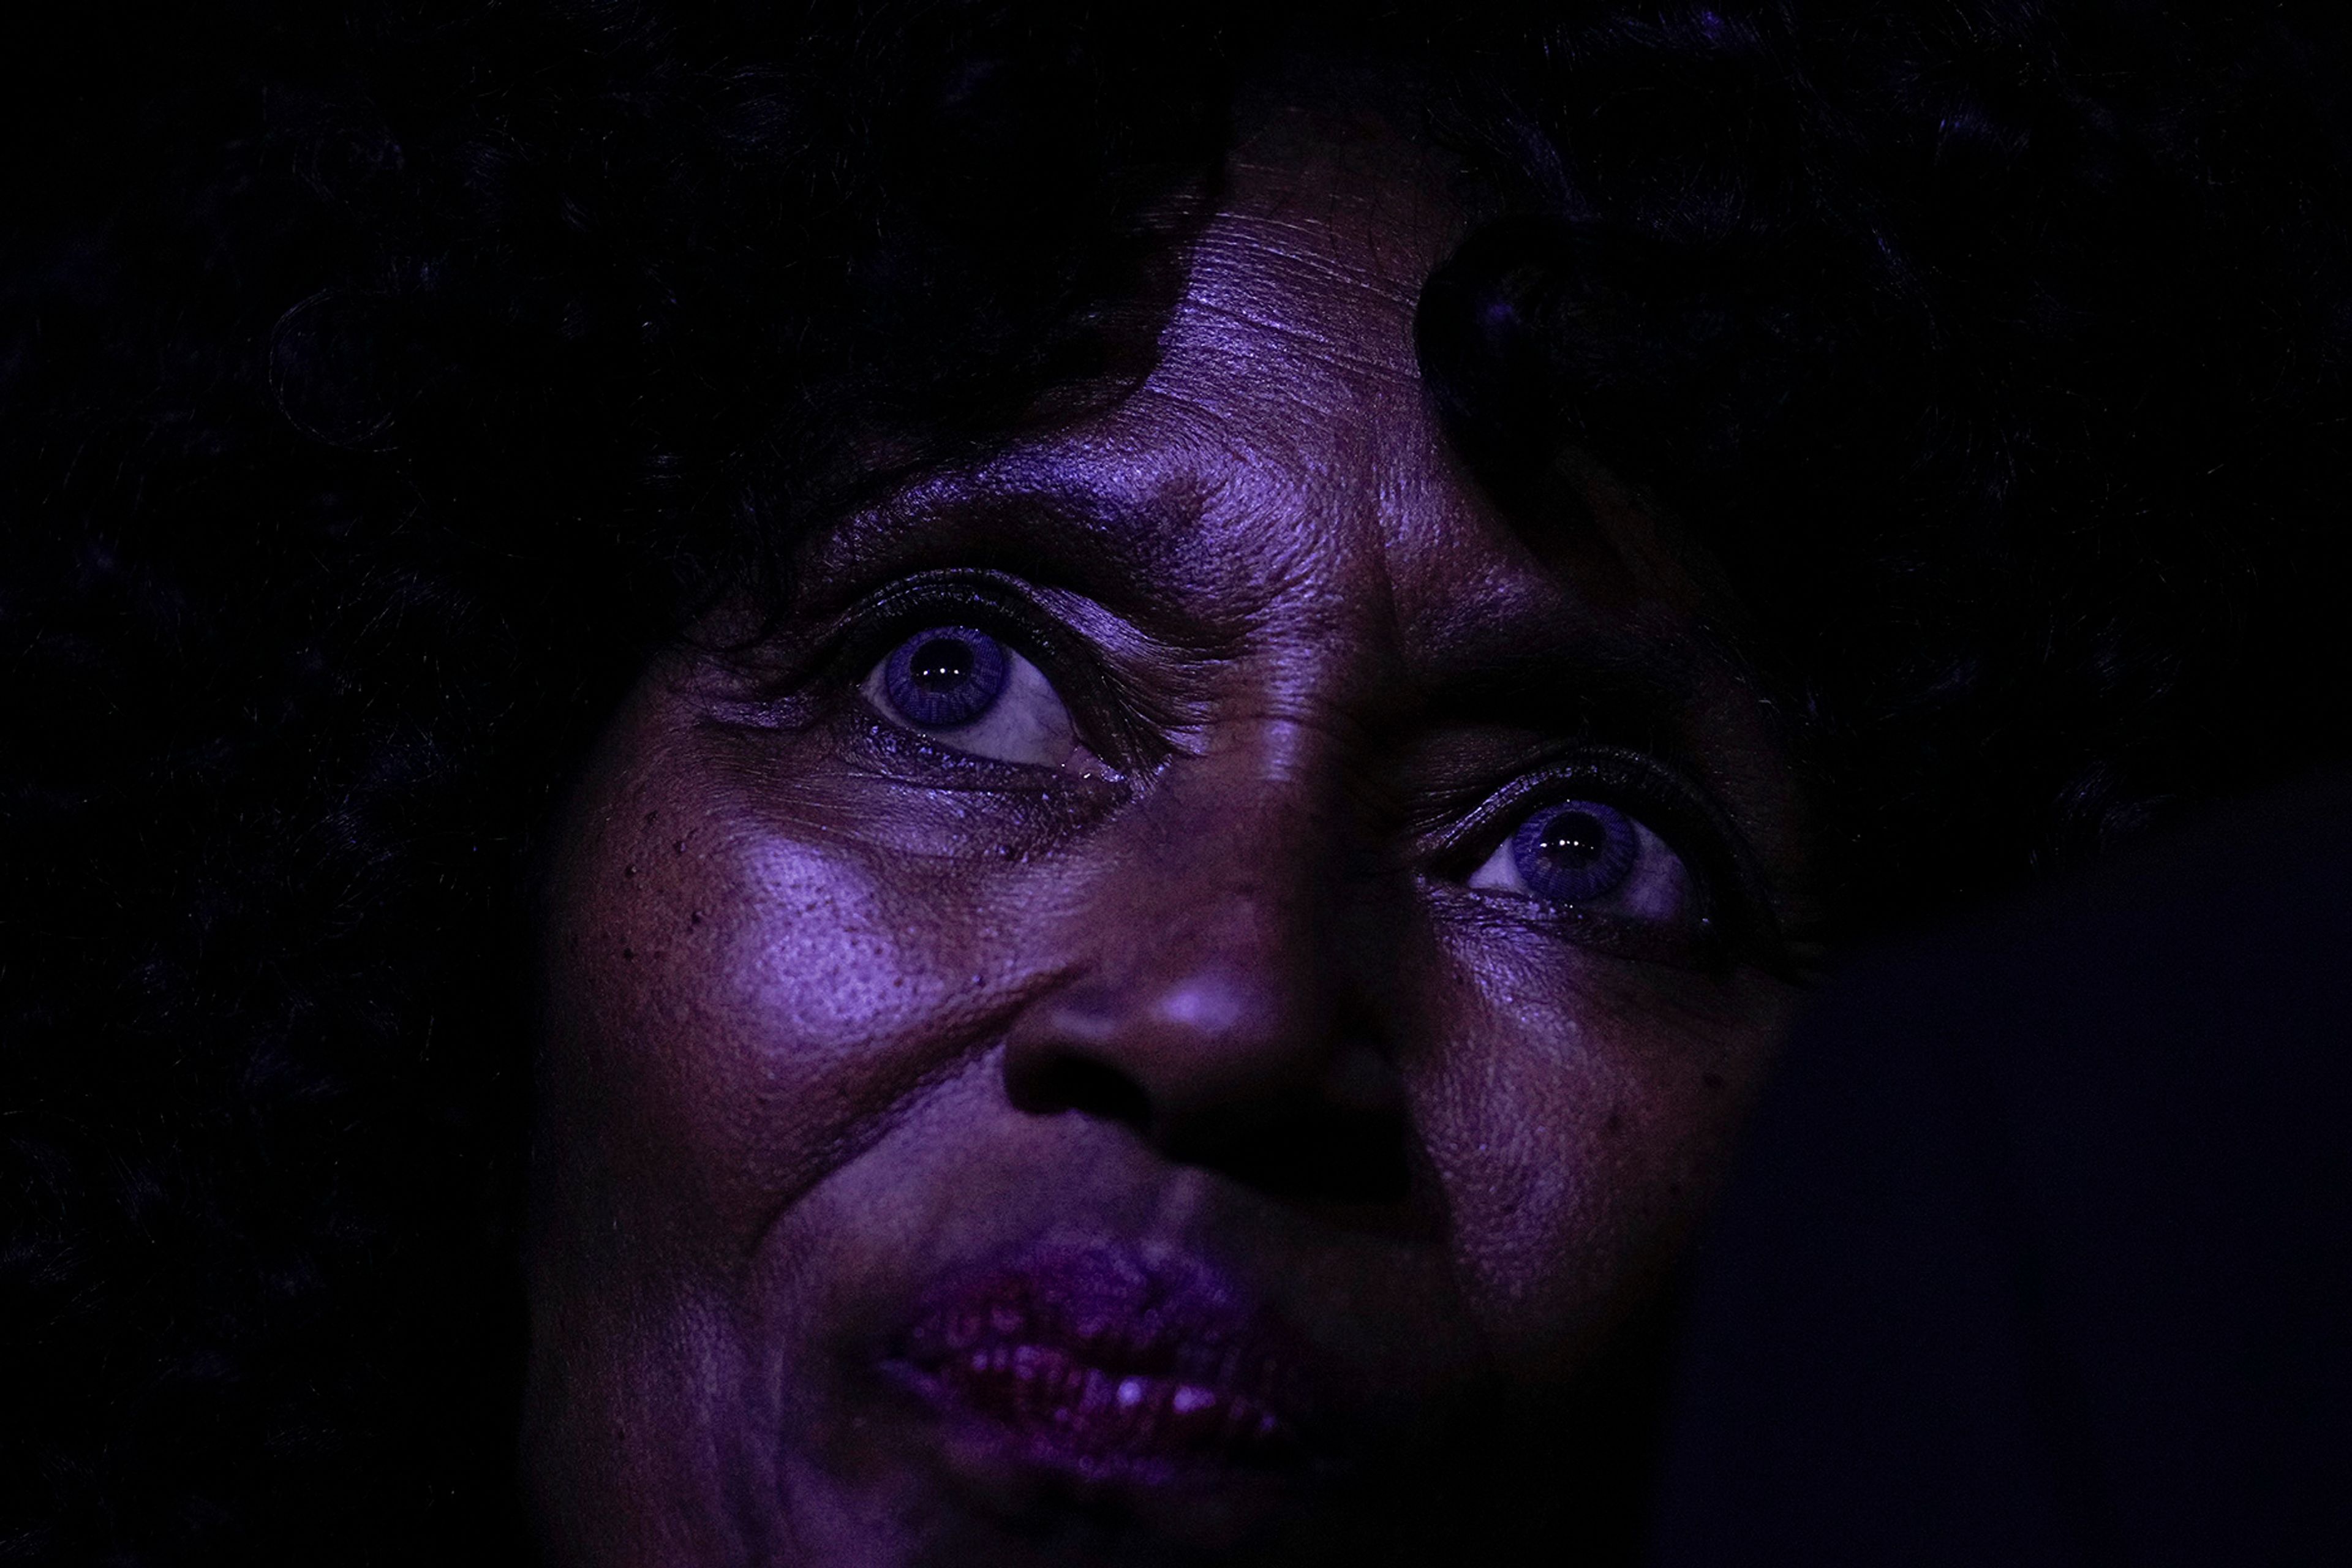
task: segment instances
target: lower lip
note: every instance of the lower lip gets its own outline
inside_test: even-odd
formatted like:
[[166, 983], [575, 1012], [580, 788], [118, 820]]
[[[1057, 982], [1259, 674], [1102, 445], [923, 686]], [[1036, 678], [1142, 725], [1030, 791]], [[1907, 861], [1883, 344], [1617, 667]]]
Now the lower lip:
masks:
[[1206, 1472], [1286, 1468], [1299, 1455], [1300, 1401], [1293, 1363], [1265, 1316], [1203, 1265], [1107, 1246], [1039, 1247], [933, 1290], [882, 1359], [884, 1373], [943, 1415], [992, 1429], [1026, 1464], [1094, 1481], [1172, 1480]]

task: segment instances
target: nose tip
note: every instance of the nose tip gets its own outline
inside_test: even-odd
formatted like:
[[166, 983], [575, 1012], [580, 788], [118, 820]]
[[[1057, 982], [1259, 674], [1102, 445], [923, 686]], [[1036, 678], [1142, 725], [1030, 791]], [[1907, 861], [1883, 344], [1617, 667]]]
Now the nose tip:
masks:
[[1240, 1033], [1251, 1003], [1246, 985], [1229, 976], [1192, 977], [1171, 987], [1159, 1000], [1159, 1008], [1165, 1025], [1209, 1039], [1227, 1040]]
[[1049, 1000], [1019, 1022], [1007, 1038], [1003, 1071], [1009, 1099], [1031, 1114], [1077, 1113], [1127, 1126], [1172, 1162], [1211, 1169], [1275, 1195], [1387, 1205], [1403, 1199], [1409, 1184], [1402, 1099], [1390, 1068], [1366, 1040], [1341, 1036], [1319, 1009], [1281, 994], [1270, 976], [1225, 969], [1171, 975], [1160, 984], [1086, 986]]
[[[1293, 999], [1275, 994], [1261, 976], [1194, 970], [1158, 983], [1084, 984], [1045, 1000], [1017, 1025], [1007, 1040], [1005, 1079], [1015, 1104], [1036, 1112], [1119, 1105], [1116, 1117], [1157, 1138], [1221, 1103], [1296, 1093], [1309, 1075], [1319, 1023]], [[1114, 1092], [1099, 1080], [1107, 1074], [1127, 1086]]]

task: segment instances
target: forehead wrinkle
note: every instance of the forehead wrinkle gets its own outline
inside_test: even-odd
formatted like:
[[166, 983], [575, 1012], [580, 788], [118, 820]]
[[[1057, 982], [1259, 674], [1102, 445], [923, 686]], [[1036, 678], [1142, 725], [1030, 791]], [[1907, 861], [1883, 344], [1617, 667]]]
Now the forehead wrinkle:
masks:
[[[1198, 375], [1232, 374], [1232, 367], [1276, 369], [1306, 380], [1339, 405], [1419, 389], [1419, 372], [1411, 340], [1412, 297], [1385, 288], [1367, 272], [1326, 257], [1212, 235], [1164, 339], [1164, 358], [1150, 382], [1181, 382]], [[1284, 389], [1296, 397], [1305, 390], [1294, 384]]]
[[1243, 389], [1241, 395], [1250, 402], [1310, 401], [1310, 390], [1330, 413], [1376, 398], [1389, 401], [1419, 389], [1418, 367], [1379, 352], [1349, 344], [1347, 334], [1300, 321], [1263, 299], [1244, 298], [1188, 302], [1178, 341], [1156, 380], [1179, 383], [1203, 374], [1231, 376], [1234, 369], [1213, 370], [1202, 362], [1222, 362], [1228, 366], [1301, 377], [1307, 384], [1265, 390]]
[[1194, 277], [1216, 280], [1237, 270], [1244, 272], [1272, 263], [1291, 279], [1333, 303], [1354, 311], [1377, 311], [1408, 321], [1417, 302], [1425, 265], [1413, 275], [1400, 276], [1397, 258], [1386, 256], [1366, 240], [1356, 247], [1368, 254], [1363, 259], [1339, 254], [1339, 237], [1324, 223], [1294, 221], [1265, 214], [1242, 212], [1221, 215], [1195, 244]]
[[[1206, 440], [1193, 454], [1220, 468], [1202, 492], [1202, 564], [1234, 584], [1263, 611], [1283, 603], [1327, 634], [1349, 625], [1360, 642], [1371, 618], [1391, 629], [1370, 641], [1392, 649], [1396, 599], [1390, 535], [1412, 533], [1419, 524], [1393, 499], [1422, 491], [1379, 439], [1404, 408], [1417, 423], [1421, 388], [1402, 323], [1392, 334], [1396, 353], [1360, 347], [1381, 310], [1300, 310], [1300, 293], [1352, 275], [1344, 269], [1303, 281], [1289, 268], [1265, 277], [1269, 258], [1260, 250], [1246, 258], [1254, 278], [1200, 279], [1184, 304], [1179, 342], [1134, 400], [1138, 416], [1176, 409]], [[1345, 554], [1357, 554], [1371, 572], [1344, 587], [1331, 582]], [[1236, 531], [1259, 546], [1244, 555], [1230, 548]], [[1353, 318], [1337, 322], [1314, 320], [1318, 314]]]
[[1182, 591], [1202, 601], [1195, 616], [1216, 625], [1235, 647], [1286, 637], [1327, 636], [1339, 628], [1345, 599], [1328, 581], [1338, 563], [1327, 542], [1332, 531], [1319, 522], [1313, 484], [1295, 469], [1281, 465], [1238, 464], [1208, 494], [1186, 560]]
[[[1317, 509], [1315, 475], [1278, 445], [1252, 441], [1245, 423], [1217, 408], [1213, 389], [1146, 385], [1120, 413], [1121, 435], [1108, 445], [1150, 448], [1154, 463], [1164, 466], [1161, 489], [1182, 493], [1184, 505], [1155, 513], [1160, 530], [1151, 557], [1150, 578], [1138, 587], [1186, 629], [1182, 639], [1202, 647], [1237, 643], [1262, 623], [1279, 602], [1295, 596], [1319, 571], [1314, 531], [1295, 526]], [[1058, 469], [1076, 455], [1062, 450], [1049, 459]]]
[[1221, 216], [1209, 231], [1211, 242], [1243, 240], [1271, 254], [1283, 256], [1393, 305], [1409, 305], [1417, 292], [1418, 281], [1399, 271], [1400, 257], [1382, 245], [1377, 233], [1349, 233], [1360, 224], [1378, 226], [1382, 202], [1370, 200], [1349, 202], [1335, 194], [1328, 198], [1338, 217], [1293, 217], [1288, 210], [1297, 199], [1253, 210], [1232, 210]]

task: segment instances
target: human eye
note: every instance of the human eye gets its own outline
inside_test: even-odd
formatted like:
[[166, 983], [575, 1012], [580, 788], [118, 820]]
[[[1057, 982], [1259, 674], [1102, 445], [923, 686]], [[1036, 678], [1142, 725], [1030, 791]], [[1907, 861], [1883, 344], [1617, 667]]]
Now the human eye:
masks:
[[1708, 793], [1675, 769], [1636, 751], [1586, 745], [1505, 785], [1447, 835], [1439, 860], [1444, 880], [1472, 898], [1487, 919], [1508, 919], [1594, 951], [1705, 969], [1745, 960], [1779, 964], [1780, 941], [1763, 885], [1737, 826]]
[[1001, 762], [1049, 768], [1067, 767], [1081, 750], [1070, 709], [1038, 666], [1003, 638], [971, 625], [940, 624], [923, 626], [902, 638], [877, 661], [858, 686], [866, 701], [886, 719], [954, 752]]
[[1555, 908], [1609, 912], [1628, 919], [1672, 925], [1694, 920], [1698, 903], [1698, 888], [1685, 861], [1643, 819], [1602, 800], [1573, 797], [1544, 805], [1526, 813], [1465, 880], [1472, 889], [1521, 896]]

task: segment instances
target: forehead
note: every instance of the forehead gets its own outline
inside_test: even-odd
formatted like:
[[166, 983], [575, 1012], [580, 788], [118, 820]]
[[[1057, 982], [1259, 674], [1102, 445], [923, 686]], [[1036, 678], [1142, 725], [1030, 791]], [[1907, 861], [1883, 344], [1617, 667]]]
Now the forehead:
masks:
[[1234, 592], [1313, 584], [1386, 600], [1401, 628], [1419, 626], [1430, 611], [1458, 601], [1464, 569], [1490, 571], [1517, 551], [1461, 474], [1429, 410], [1412, 346], [1412, 315], [1422, 282], [1456, 239], [1462, 223], [1430, 158], [1378, 128], [1283, 123], [1244, 147], [1234, 162], [1227, 201], [1198, 241], [1184, 294], [1169, 324], [1154, 375], [1095, 433], [1100, 451], [1133, 462], [1156, 449], [1192, 479], [1203, 523], [1189, 570], [1217, 573]]
[[1020, 445], [982, 468], [926, 480], [877, 515], [855, 521], [835, 542], [895, 557], [899, 569], [982, 562], [1127, 605], [1142, 598], [1176, 641], [1224, 644], [1262, 633], [1367, 656], [1433, 672], [1603, 632], [1631, 597], [1619, 551], [1555, 539], [1540, 551], [1493, 508], [1456, 459], [1432, 409], [1413, 351], [1413, 315], [1423, 282], [1459, 241], [1467, 224], [1447, 162], [1375, 119], [1294, 108], [1270, 113], [1234, 155], [1220, 209], [1199, 237], [1152, 374], [1119, 405], [1081, 424]]

